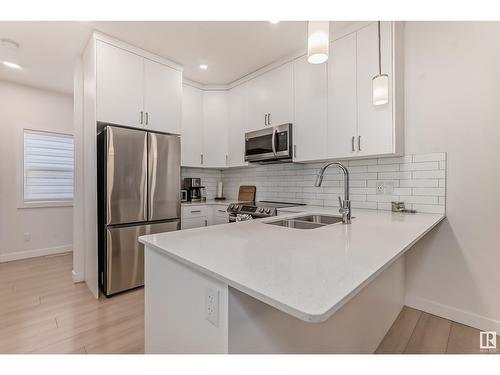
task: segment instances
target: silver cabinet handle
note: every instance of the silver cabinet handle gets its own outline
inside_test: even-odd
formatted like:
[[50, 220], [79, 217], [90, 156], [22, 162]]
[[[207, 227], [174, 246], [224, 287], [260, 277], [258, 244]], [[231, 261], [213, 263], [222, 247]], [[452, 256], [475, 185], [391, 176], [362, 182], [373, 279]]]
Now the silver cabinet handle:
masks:
[[208, 226], [208, 221], [209, 220], [205, 219], [205, 226]]
[[149, 119], [149, 112], [146, 112], [146, 117], [145, 124], [148, 125]]
[[200, 154], [200, 164], [203, 164], [203, 154]]
[[268, 125], [267, 120], [267, 118], [268, 114], [265, 114], [265, 119], [264, 123], [265, 121], [265, 126], [267, 126]]
[[200, 210], [194, 210], [190, 211], [190, 213], [199, 213], [202, 211]]
[[268, 125], [271, 125], [272, 121], [271, 119], [271, 115], [269, 112], [268, 117]]
[[218, 209], [218, 212], [225, 213], [226, 213], [226, 211], [221, 209]]
[[296, 152], [297, 147], [298, 146], [294, 145], [294, 157], [297, 157], [297, 153]]
[[144, 112], [142, 111], [140, 111], [140, 124], [143, 124], [143, 118]]
[[228, 165], [228, 156], [226, 153], [225, 158], [226, 165]]
[[361, 136], [358, 136], [358, 151], [361, 151]]
[[356, 151], [355, 150], [355, 136], [352, 136], [351, 144], [352, 152]]

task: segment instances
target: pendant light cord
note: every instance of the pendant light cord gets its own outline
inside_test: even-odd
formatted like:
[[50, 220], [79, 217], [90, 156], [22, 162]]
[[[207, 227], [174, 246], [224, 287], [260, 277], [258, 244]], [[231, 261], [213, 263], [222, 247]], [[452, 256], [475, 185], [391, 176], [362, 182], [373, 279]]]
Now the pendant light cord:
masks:
[[380, 26], [380, 21], [378, 21], [378, 53], [379, 71], [379, 75], [381, 75], [381, 43]]

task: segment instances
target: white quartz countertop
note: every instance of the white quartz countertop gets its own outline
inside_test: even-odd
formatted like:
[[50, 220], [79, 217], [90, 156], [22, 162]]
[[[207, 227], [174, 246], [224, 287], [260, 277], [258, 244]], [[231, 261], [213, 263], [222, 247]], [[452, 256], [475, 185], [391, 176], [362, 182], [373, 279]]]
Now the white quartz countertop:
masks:
[[[139, 241], [150, 247], [226, 284], [293, 316], [308, 322], [320, 322], [326, 320], [431, 229], [443, 219], [445, 215], [424, 213], [410, 214], [394, 213], [385, 211], [354, 209], [353, 214], [354, 218], [351, 225], [337, 224], [306, 230], [282, 227], [264, 223], [278, 219], [276, 217], [142, 236]], [[304, 206], [291, 209], [298, 212], [337, 214], [336, 208]], [[279, 218], [299, 217], [302, 213], [286, 213]]]

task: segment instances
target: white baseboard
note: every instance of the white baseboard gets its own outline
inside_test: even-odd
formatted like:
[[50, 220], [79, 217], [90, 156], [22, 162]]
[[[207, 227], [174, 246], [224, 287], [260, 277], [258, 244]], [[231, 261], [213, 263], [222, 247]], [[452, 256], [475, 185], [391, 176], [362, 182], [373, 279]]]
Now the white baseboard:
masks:
[[72, 278], [74, 283], [84, 282], [85, 281], [84, 277], [85, 276], [81, 273], [76, 272], [73, 268], [72, 273]]
[[63, 253], [72, 251], [72, 244], [68, 245], [65, 245], [47, 248], [38, 249], [23, 251], [8, 253], [4, 254], [0, 254], [0, 263], [23, 259], [43, 256]]
[[405, 298], [405, 304], [410, 307], [435, 315], [478, 329], [484, 331], [495, 331], [500, 333], [500, 321], [495, 319], [486, 317], [467, 311], [459, 309], [420, 297], [407, 295]]

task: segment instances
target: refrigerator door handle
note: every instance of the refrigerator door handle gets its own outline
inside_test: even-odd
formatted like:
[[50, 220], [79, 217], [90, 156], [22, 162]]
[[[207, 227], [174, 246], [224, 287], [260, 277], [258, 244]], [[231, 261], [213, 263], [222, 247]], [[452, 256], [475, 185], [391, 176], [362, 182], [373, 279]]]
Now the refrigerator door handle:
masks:
[[147, 216], [148, 220], [152, 220], [154, 214], [154, 210], [153, 199], [156, 188], [157, 161], [158, 146], [156, 137], [150, 133], [148, 136], [148, 154], [148, 197], [147, 201], [148, 203], [147, 212]]

